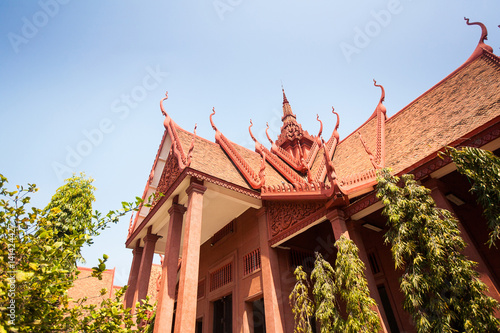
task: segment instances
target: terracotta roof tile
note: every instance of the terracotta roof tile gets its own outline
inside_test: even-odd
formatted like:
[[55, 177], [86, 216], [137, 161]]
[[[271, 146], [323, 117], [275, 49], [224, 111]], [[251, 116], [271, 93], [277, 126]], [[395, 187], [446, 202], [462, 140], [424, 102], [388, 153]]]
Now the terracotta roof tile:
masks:
[[[443, 147], [463, 137], [476, 128], [486, 123], [500, 114], [500, 66], [483, 55], [435, 86], [386, 121], [386, 166], [391, 167], [395, 172], [399, 172], [407, 168]], [[354, 133], [339, 143], [334, 161], [339, 177], [367, 170], [371, 167], [369, 159], [361, 143], [357, 134]], [[376, 126], [375, 120], [370, 120], [359, 129], [371, 150], [375, 152]]]
[[[114, 275], [114, 269], [105, 270], [102, 275], [102, 280], [98, 280], [97, 278], [91, 277], [92, 269], [83, 267], [77, 267], [80, 273], [75, 281], [73, 286], [68, 291], [68, 296], [75, 301], [84, 297], [89, 298], [82, 304], [100, 304], [103, 300], [108, 298], [112, 295]], [[108, 292], [104, 295], [100, 295], [100, 291], [105, 288]]]
[[[199, 137], [196, 137], [192, 160], [190, 168], [210, 175], [239, 186], [249, 189], [252, 189], [224, 151], [218, 144]], [[256, 173], [260, 171], [261, 155], [237, 144], [233, 143], [234, 147], [245, 159]], [[266, 177], [266, 184], [281, 184], [282, 181], [286, 181], [270, 164], [266, 163], [266, 167], [265, 171]], [[185, 152], [189, 150], [193, 134], [177, 126], [179, 139]]]
[[[490, 53], [484, 53], [476, 59], [462, 66], [386, 121], [385, 138], [386, 166], [390, 167], [396, 172], [402, 171], [431, 154], [462, 137], [500, 114], [500, 62], [497, 56]], [[369, 120], [339, 143], [333, 160], [337, 175], [341, 178], [369, 170], [373, 167], [359, 137], [358, 132], [362, 134], [364, 140], [372, 153], [376, 153], [377, 117]], [[218, 144], [199, 137], [196, 137], [192, 160], [190, 168], [242, 187], [252, 189], [228, 156]], [[258, 153], [233, 143], [235, 148], [257, 174], [260, 169], [261, 157]], [[277, 185], [287, 181], [268, 163], [266, 169], [266, 185]], [[176, 125], [179, 140], [186, 155], [189, 150], [193, 135]], [[318, 172], [323, 158], [322, 149], [317, 154], [311, 169], [313, 176]]]

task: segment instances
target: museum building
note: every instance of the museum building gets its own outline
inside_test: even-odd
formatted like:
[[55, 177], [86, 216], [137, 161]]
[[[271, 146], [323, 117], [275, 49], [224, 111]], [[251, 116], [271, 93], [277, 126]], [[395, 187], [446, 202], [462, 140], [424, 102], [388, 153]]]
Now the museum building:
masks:
[[[466, 22], [481, 27], [481, 36], [477, 46], [465, 63], [390, 118], [386, 116], [384, 88], [376, 83], [374, 89], [380, 89], [381, 98], [374, 102], [374, 113], [346, 138], [339, 138], [339, 115], [332, 109], [331, 119], [318, 119], [319, 130], [312, 135], [302, 128], [284, 92], [280, 134], [264, 145], [255, 138], [250, 124], [249, 134], [255, 142], [255, 151], [234, 143], [219, 130], [215, 110], [208, 117], [215, 133], [215, 141], [204, 139], [178, 126], [164, 108], [165, 96], [160, 103], [165, 129], [143, 196], [144, 200], [156, 193], [151, 207], [142, 206], [131, 220], [126, 246], [134, 251], [125, 303], [129, 308], [148, 294], [154, 253], [164, 255], [158, 293], [155, 332], [256, 332], [293, 332], [294, 320], [288, 297], [295, 283], [294, 270], [299, 265], [310, 271], [317, 251], [333, 264], [336, 257], [335, 242], [342, 234], [353, 240], [366, 267], [366, 275], [371, 297], [376, 301], [384, 332], [415, 332], [410, 315], [402, 309], [403, 297], [399, 285], [400, 271], [395, 270], [389, 246], [384, 244], [383, 235], [387, 229], [386, 219], [381, 213], [383, 205], [375, 196], [376, 171], [387, 166], [397, 175], [411, 173], [422, 184], [430, 189], [437, 206], [451, 211], [458, 218], [462, 237], [468, 245], [464, 254], [476, 263], [480, 278], [489, 287], [489, 295], [500, 302], [500, 250], [486, 245], [488, 231], [480, 207], [471, 193], [469, 179], [459, 174], [451, 160], [437, 155], [447, 147], [473, 146], [489, 150], [498, 155], [500, 151], [500, 59], [485, 42], [487, 34], [485, 25]], [[336, 125], [332, 133], [323, 133], [323, 121]]]

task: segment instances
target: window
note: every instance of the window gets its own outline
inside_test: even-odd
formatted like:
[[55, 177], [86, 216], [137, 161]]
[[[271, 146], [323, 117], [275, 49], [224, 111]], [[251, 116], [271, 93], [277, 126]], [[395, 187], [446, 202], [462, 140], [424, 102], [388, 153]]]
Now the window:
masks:
[[244, 275], [247, 275], [261, 268], [261, 261], [260, 248], [257, 249], [247, 254], [243, 257], [244, 271]]
[[215, 290], [231, 282], [232, 282], [232, 262], [229, 263], [214, 271], [210, 274], [210, 292]]

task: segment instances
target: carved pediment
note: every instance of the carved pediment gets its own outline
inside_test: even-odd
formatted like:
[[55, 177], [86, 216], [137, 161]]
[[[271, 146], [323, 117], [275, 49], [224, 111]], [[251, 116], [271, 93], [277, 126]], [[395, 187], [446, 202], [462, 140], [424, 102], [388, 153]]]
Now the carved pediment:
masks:
[[161, 177], [159, 181], [158, 186], [155, 192], [157, 198], [153, 205], [160, 199], [159, 194], [165, 194], [179, 176], [182, 171], [179, 166], [178, 159], [171, 149], [165, 163]]
[[268, 221], [271, 233], [271, 237], [277, 236], [279, 234], [286, 231], [293, 226], [299, 223], [308, 217], [316, 213], [322, 208], [324, 208], [324, 202], [313, 201], [307, 202], [267, 202]]

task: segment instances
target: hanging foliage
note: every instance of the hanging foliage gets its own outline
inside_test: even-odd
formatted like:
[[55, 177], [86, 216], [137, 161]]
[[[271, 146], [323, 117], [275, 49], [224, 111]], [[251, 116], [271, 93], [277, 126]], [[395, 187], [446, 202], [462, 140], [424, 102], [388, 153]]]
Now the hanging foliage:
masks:
[[[318, 253], [316, 253], [315, 265], [310, 277], [313, 284], [312, 291], [314, 302], [310, 301], [308, 294], [308, 289], [302, 286], [308, 286], [307, 275], [300, 266], [296, 270], [297, 283], [290, 297], [292, 310], [296, 316], [295, 332], [311, 332], [306, 330], [301, 330], [303, 326], [310, 330], [310, 319], [313, 314], [320, 325], [320, 332], [325, 333], [356, 333], [360, 332], [373, 333], [378, 332], [381, 327], [379, 317], [375, 309], [376, 303], [370, 296], [367, 282], [364, 274], [365, 266], [358, 256], [358, 249], [352, 240], [342, 236], [335, 244], [338, 251], [334, 268]], [[305, 302], [300, 300], [307, 300], [308, 305], [312, 304], [309, 312], [305, 312]], [[308, 313], [297, 320], [297, 313]]]
[[391, 175], [389, 169], [382, 169], [378, 176], [377, 195], [384, 205], [383, 213], [387, 218], [389, 229], [385, 236], [385, 242], [390, 244], [396, 268], [404, 271], [400, 282], [402, 291], [405, 297], [404, 307], [411, 315], [418, 332], [497, 332], [500, 327], [499, 321], [494, 315], [499, 306], [495, 300], [485, 295], [487, 288], [478, 278], [478, 273], [474, 270], [476, 263], [467, 259], [462, 253], [465, 244], [461, 237], [456, 220], [449, 211], [437, 208], [430, 194], [430, 190], [417, 184], [412, 175], [404, 175], [400, 178]]
[[495, 245], [495, 242], [500, 239], [500, 158], [489, 151], [471, 147], [464, 147], [458, 150], [450, 147], [446, 149], [446, 154], [450, 156], [457, 167], [457, 171], [466, 176], [471, 181], [472, 185], [471, 191], [476, 197], [477, 202], [483, 207], [484, 213], [490, 232], [487, 243], [490, 247]]

